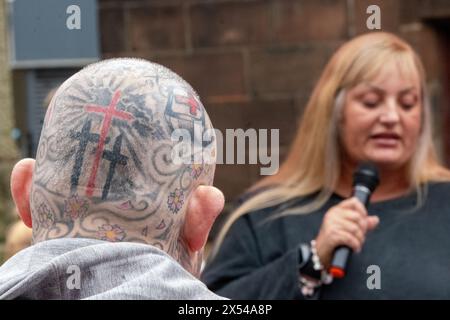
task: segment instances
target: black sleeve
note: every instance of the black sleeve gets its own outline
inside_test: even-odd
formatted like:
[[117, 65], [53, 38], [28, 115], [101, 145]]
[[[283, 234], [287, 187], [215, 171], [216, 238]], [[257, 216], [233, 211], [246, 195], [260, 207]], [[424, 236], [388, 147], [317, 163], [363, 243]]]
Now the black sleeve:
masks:
[[262, 255], [251, 224], [248, 215], [244, 215], [237, 220], [230, 229], [217, 254], [207, 265], [201, 278], [211, 290], [218, 294], [231, 299], [303, 299], [299, 286], [299, 268], [302, 264], [299, 250], [295, 248], [290, 250], [283, 255], [267, 263], [262, 263]]

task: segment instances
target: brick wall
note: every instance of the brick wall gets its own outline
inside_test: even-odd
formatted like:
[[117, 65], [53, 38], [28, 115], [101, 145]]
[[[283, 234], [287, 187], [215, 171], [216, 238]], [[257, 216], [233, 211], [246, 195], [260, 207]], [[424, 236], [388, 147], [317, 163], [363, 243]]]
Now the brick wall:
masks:
[[[310, 92], [327, 60], [338, 46], [354, 35], [366, 32], [367, 7], [373, 3], [381, 7], [382, 30], [395, 32], [412, 43], [422, 56], [429, 74], [428, 80], [435, 108], [443, 113], [444, 89], [444, 76], [442, 40], [432, 23], [435, 19], [450, 18], [450, 1], [441, 0], [430, 1], [410, 0], [271, 0], [209, 0], [168, 0], [136, 1], [100, 0], [101, 47], [104, 57], [129, 56], [139, 56], [166, 65], [190, 82], [200, 95], [215, 126], [223, 131], [227, 128], [280, 128], [281, 158], [285, 156], [289, 144], [296, 130], [296, 124]], [[224, 191], [230, 201], [260, 177], [257, 165], [218, 165], [215, 184]], [[441, 120], [436, 122], [438, 143], [442, 135]]]

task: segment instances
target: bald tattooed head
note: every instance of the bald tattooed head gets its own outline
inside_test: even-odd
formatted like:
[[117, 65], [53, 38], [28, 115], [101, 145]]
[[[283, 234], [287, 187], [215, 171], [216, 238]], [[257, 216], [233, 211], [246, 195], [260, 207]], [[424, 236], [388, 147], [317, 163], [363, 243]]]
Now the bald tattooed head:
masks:
[[209, 161], [174, 161], [174, 155], [179, 142], [172, 138], [175, 131], [181, 129], [192, 137], [192, 142], [202, 153], [215, 157], [215, 143], [213, 134], [209, 139], [203, 139], [203, 133], [211, 130], [211, 123], [197, 95], [190, 85], [170, 70], [157, 64], [135, 59], [111, 59], [88, 66], [64, 82], [54, 95], [46, 115], [38, 149], [31, 194], [31, 206], [34, 242], [61, 237], [78, 237], [99, 239], [113, 242], [128, 241], [151, 244], [175, 255], [179, 252], [179, 233], [188, 200], [193, 190], [199, 185], [211, 185], [215, 165]]

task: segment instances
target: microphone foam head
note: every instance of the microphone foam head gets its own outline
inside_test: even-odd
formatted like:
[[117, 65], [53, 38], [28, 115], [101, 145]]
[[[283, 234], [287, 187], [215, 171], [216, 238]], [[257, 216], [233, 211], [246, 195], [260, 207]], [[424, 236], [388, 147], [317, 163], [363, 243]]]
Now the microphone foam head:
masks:
[[358, 168], [355, 172], [353, 176], [353, 186], [358, 185], [362, 185], [368, 188], [372, 193], [379, 183], [379, 179], [378, 170], [374, 164], [369, 162], [361, 163]]

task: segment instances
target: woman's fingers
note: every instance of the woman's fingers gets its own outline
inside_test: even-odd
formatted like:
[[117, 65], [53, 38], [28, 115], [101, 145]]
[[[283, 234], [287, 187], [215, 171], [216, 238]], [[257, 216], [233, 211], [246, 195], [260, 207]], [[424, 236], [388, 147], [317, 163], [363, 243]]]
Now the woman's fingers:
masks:
[[336, 233], [334, 237], [333, 246], [335, 248], [339, 246], [345, 246], [349, 247], [355, 252], [360, 252], [362, 245], [363, 241], [361, 241], [358, 237], [351, 233], [346, 230], [342, 229], [337, 232]]
[[360, 224], [351, 221], [345, 220], [343, 220], [341, 226], [341, 231], [348, 233], [354, 236], [361, 244], [364, 242], [365, 238], [365, 231], [358, 225]]
[[344, 209], [349, 209], [357, 212], [361, 214], [361, 216], [366, 216], [368, 215], [366, 207], [355, 197], [352, 197], [341, 202], [338, 206], [339, 208]]
[[379, 218], [376, 216], [368, 216], [366, 209], [356, 198], [350, 198], [329, 209], [324, 218], [316, 240], [317, 251], [323, 264], [327, 266], [330, 262], [334, 251], [337, 247], [342, 245], [350, 247], [354, 252], [360, 252], [365, 240], [367, 232], [374, 229], [379, 224]]
[[378, 223], [379, 225], [379, 221], [380, 221], [378, 216], [372, 216], [374, 215], [367, 217], [367, 227], [368, 231], [370, 231], [377, 227]]
[[365, 233], [367, 232], [368, 224], [367, 216], [363, 216], [358, 212], [351, 210], [342, 210], [341, 208], [340, 213], [336, 213], [336, 218], [345, 220], [353, 222], [359, 225], [360, 229]]

